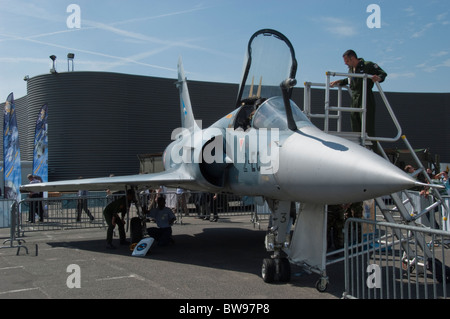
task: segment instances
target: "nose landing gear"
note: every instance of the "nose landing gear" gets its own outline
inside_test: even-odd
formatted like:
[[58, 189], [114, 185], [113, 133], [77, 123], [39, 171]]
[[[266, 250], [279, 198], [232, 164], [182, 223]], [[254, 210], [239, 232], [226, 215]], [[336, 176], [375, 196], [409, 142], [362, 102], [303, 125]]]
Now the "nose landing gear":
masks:
[[264, 282], [269, 283], [273, 283], [274, 281], [285, 282], [289, 282], [291, 277], [291, 272], [290, 263], [287, 258], [278, 258], [265, 258], [262, 265], [261, 274]]

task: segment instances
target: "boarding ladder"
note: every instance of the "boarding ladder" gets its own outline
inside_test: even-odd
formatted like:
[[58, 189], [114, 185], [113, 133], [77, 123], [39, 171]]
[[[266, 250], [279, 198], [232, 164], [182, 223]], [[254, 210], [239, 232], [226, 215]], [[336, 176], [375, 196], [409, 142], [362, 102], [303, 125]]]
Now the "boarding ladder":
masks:
[[[383, 90], [378, 82], [375, 83], [386, 108], [397, 130], [397, 135], [393, 137], [371, 137], [366, 134], [366, 119], [367, 81], [371, 80], [372, 76], [368, 74], [355, 74], [332, 72], [326, 72], [326, 83], [321, 83], [305, 82], [304, 99], [304, 113], [310, 118], [317, 118], [325, 120], [323, 126], [325, 132], [345, 138], [357, 143], [365, 147], [370, 147], [377, 150], [377, 152], [387, 160], [389, 160], [380, 142], [392, 143], [396, 142], [400, 139], [404, 142], [408, 150], [411, 154], [417, 168], [414, 177], [422, 172], [429, 184], [433, 184], [427, 173], [425, 168], [417, 156], [407, 139], [402, 133], [401, 127]], [[395, 193], [388, 195], [393, 205], [387, 205], [384, 198], [376, 198], [375, 202], [379, 209], [385, 220], [391, 223], [401, 223], [409, 225], [421, 226], [420, 219], [428, 213], [434, 214], [434, 210], [438, 207], [442, 208], [443, 221], [448, 218], [449, 209], [440, 194], [437, 188], [431, 188], [431, 194], [435, 201], [429, 206], [419, 212], [410, 197], [406, 191]], [[348, 86], [340, 86], [336, 88], [338, 90], [337, 99], [337, 106], [332, 106], [330, 102], [331, 82], [331, 78], [336, 76], [341, 77], [354, 77], [363, 78], [362, 104], [361, 108], [346, 107], [342, 105], [343, 91], [351, 92]], [[362, 113], [362, 128], [361, 132], [346, 132], [342, 131], [342, 116], [344, 112], [358, 112]], [[325, 100], [323, 113], [312, 113], [311, 102], [312, 87], [325, 87]], [[427, 257], [431, 258], [431, 253], [422, 234], [421, 238], [417, 238], [422, 250]], [[336, 131], [330, 131], [330, 120], [336, 120]], [[403, 241], [402, 245], [405, 252], [412, 252], [411, 248], [407, 247], [407, 243]], [[396, 237], [400, 240], [405, 237], [395, 233]]]

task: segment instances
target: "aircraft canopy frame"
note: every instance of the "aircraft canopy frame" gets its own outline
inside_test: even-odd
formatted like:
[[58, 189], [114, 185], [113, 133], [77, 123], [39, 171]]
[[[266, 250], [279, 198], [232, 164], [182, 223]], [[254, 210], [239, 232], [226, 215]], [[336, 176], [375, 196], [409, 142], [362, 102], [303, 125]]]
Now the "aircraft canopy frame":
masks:
[[[267, 129], [272, 129], [287, 130], [288, 128], [287, 118], [286, 111], [283, 99], [281, 96], [276, 96], [267, 100], [259, 106], [254, 115], [252, 121], [252, 127], [256, 129], [266, 128]], [[314, 126], [307, 117], [291, 99], [290, 103], [294, 119], [298, 128], [306, 126]]]
[[[280, 95], [280, 83], [289, 78], [295, 79], [298, 64], [295, 55], [294, 49], [288, 38], [278, 31], [270, 29], [262, 29], [253, 34], [248, 43], [247, 56], [236, 104], [236, 107], [241, 106], [243, 100], [249, 97], [259, 97], [268, 98]], [[292, 91], [292, 87], [288, 93], [290, 98]]]

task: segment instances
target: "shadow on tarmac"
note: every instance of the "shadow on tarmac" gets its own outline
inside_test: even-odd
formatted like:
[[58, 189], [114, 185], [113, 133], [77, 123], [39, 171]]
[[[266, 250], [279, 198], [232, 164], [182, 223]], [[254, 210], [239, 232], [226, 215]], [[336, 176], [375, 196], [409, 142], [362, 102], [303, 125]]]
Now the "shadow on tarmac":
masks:
[[[264, 246], [265, 231], [239, 228], [223, 220], [212, 228], [204, 228], [191, 234], [181, 234], [184, 226], [175, 226], [173, 238], [176, 243], [165, 247], [153, 246], [145, 257], [132, 257], [145, 259], [151, 262], [155, 260], [171, 263], [181, 264], [179, 269], [183, 269], [183, 265], [190, 265], [217, 269], [254, 275], [260, 277], [262, 260], [269, 256]], [[118, 246], [118, 238], [114, 238], [114, 243], [118, 249], [106, 249], [104, 239], [51, 242], [46, 243], [52, 247], [61, 247], [108, 254], [120, 255], [131, 258], [131, 251], [128, 246]], [[308, 273], [301, 267], [291, 264], [291, 279], [289, 283], [282, 283], [276, 282], [269, 285], [290, 285], [296, 287], [314, 287], [320, 275], [313, 273]], [[327, 274], [330, 278], [330, 284], [326, 292], [338, 298], [342, 296], [344, 286], [343, 263], [327, 266]]]

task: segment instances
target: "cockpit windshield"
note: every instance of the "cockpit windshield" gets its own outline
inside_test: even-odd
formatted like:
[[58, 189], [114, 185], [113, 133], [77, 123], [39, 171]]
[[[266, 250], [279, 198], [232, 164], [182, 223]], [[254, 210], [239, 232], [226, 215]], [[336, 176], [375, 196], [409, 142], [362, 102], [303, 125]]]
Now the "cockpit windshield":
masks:
[[288, 39], [282, 34], [277, 31], [268, 29], [264, 29], [257, 32], [252, 36], [248, 44], [247, 57], [240, 87], [236, 106], [240, 107], [243, 100], [248, 98], [261, 97], [268, 98], [281, 95], [280, 83], [289, 78], [294, 79], [297, 69], [297, 63], [292, 45]]
[[[256, 129], [266, 128], [268, 129], [277, 128], [281, 130], [287, 130], [288, 128], [286, 112], [282, 96], [277, 96], [269, 99], [264, 102], [256, 111], [253, 117], [252, 122], [252, 126]], [[299, 129], [305, 126], [309, 126], [313, 125], [303, 112], [299, 108], [292, 100], [290, 102], [293, 115], [295, 121], [298, 129]]]

